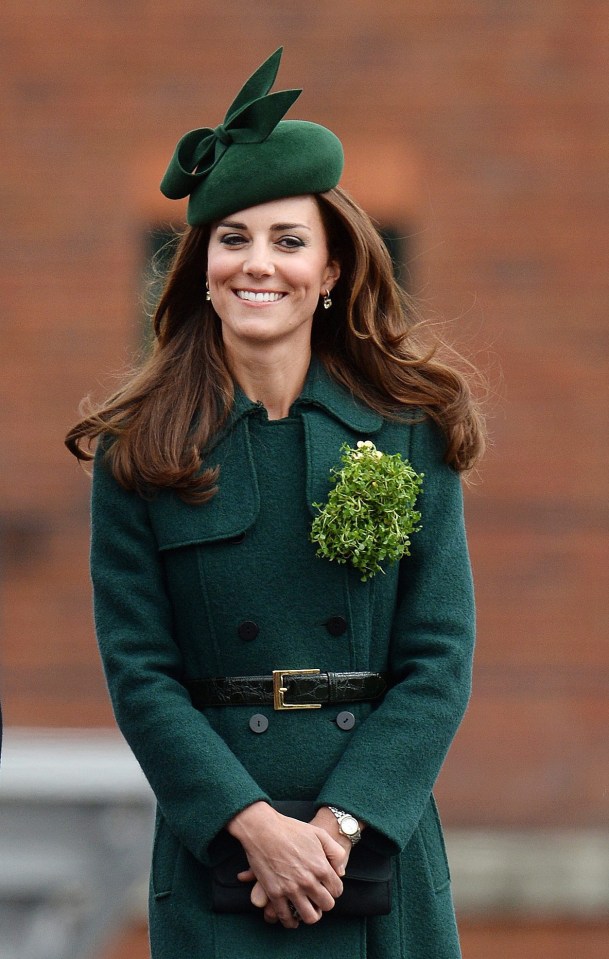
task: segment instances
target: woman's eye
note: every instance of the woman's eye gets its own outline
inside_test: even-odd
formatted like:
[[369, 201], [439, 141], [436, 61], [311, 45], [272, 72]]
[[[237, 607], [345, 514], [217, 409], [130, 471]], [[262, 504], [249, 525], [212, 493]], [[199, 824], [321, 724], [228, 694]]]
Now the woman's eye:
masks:
[[304, 242], [299, 237], [293, 236], [283, 236], [278, 242], [279, 245], [289, 249], [295, 249], [304, 246]]
[[230, 246], [236, 246], [244, 242], [245, 242], [244, 237], [238, 234], [226, 234], [220, 238], [220, 242], [225, 245]]

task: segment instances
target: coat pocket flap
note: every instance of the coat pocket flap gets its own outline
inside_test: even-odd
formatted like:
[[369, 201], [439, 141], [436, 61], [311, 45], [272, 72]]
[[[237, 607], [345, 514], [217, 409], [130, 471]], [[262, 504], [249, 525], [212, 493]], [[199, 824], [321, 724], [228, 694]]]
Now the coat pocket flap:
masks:
[[208, 502], [201, 504], [186, 503], [174, 492], [164, 491], [152, 500], [149, 506], [151, 522], [155, 532], [159, 550], [164, 551], [187, 546], [236, 539], [252, 527], [258, 517], [260, 505], [258, 485], [250, 449], [249, 434], [245, 423], [241, 423], [213, 449], [204, 467], [220, 467], [217, 493]]

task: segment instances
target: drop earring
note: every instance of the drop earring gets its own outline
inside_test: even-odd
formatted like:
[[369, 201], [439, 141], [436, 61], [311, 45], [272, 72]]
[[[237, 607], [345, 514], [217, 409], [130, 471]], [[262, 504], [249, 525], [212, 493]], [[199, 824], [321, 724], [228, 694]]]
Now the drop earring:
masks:
[[332, 305], [332, 300], [330, 296], [330, 292], [328, 289], [324, 295], [323, 302], [323, 306], [325, 310], [329, 309]]
[[207, 279], [206, 280], [206, 301], [211, 301], [211, 294], [209, 289], [209, 285]]

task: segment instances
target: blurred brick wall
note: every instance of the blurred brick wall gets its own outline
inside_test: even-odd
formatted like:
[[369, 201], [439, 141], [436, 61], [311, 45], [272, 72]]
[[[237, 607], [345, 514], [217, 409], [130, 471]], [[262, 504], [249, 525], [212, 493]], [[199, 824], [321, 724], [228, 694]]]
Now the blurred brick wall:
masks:
[[607, 6], [600, 0], [435, 0], [396, 0], [295, 4], [262, 0], [248, 8], [239, 2], [86, 0], [5, 0], [0, 11], [0, 93], [4, 106], [0, 142], [0, 191], [3, 229], [0, 238], [0, 421], [3, 463], [0, 473], [2, 688], [6, 724], [87, 726], [112, 723], [92, 635], [87, 564], [88, 481], [61, 444], [84, 393], [103, 394], [140, 341], [142, 276], [148, 228], [169, 219], [178, 223], [184, 208], [161, 199], [157, 184], [179, 135], [190, 127], [220, 122], [231, 96], [250, 71], [281, 42], [287, 47], [277, 88], [304, 85], [304, 93], [290, 115], [317, 119], [336, 129], [347, 149], [345, 184], [376, 217], [409, 233], [413, 278], [427, 312], [451, 320], [449, 333], [491, 373], [494, 445], [479, 482], [468, 493], [471, 548], [478, 586], [479, 642], [474, 701], [438, 785], [444, 817], [450, 825], [607, 825], [608, 719], [607, 483], [608, 189]]

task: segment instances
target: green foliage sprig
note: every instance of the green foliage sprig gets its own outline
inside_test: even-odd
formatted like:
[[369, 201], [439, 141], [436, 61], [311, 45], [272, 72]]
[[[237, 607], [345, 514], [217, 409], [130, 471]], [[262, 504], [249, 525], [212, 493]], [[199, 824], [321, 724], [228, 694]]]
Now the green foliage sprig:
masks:
[[370, 441], [359, 441], [355, 449], [345, 444], [341, 447], [343, 467], [330, 471], [337, 478], [325, 505], [313, 504], [320, 512], [313, 521], [310, 539], [318, 545], [317, 555], [342, 564], [349, 562], [361, 573], [364, 582], [377, 572], [384, 572], [381, 563], [395, 561], [410, 553], [410, 535], [420, 529], [421, 514], [413, 507], [421, 490], [424, 474], [417, 474], [407, 459], [403, 460], [400, 454], [384, 454]]

